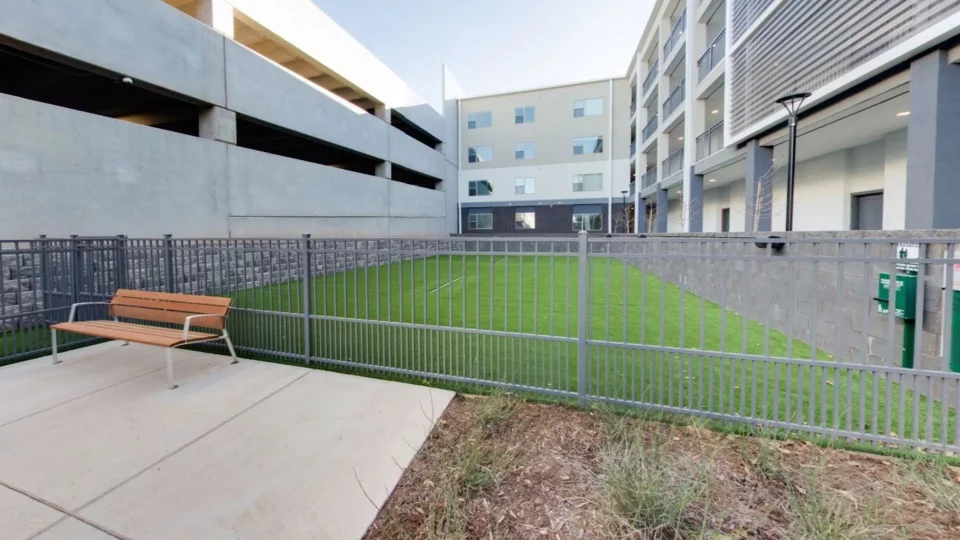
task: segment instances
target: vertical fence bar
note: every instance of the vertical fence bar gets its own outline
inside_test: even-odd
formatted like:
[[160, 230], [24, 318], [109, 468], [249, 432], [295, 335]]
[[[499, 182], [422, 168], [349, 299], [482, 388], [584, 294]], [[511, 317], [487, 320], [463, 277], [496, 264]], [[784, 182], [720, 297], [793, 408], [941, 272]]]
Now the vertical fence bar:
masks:
[[173, 248], [172, 235], [170, 234], [163, 234], [163, 246], [165, 290], [168, 292], [173, 292], [175, 291], [173, 278], [174, 274]]
[[[40, 286], [43, 304], [42, 308], [45, 310], [46, 314], [43, 319], [48, 323], [53, 322], [52, 318], [53, 312], [51, 311], [52, 305], [52, 295], [53, 285], [51, 281], [51, 277], [50, 256], [49, 252], [50, 248], [46, 235], [39, 235], [40, 257]], [[4, 312], [0, 309], [0, 316]]]
[[578, 249], [579, 262], [578, 317], [578, 405], [582, 407], [586, 405], [586, 380], [587, 316], [587, 283], [588, 261], [588, 240], [586, 231], [580, 231]]
[[117, 235], [114, 266], [116, 283], [115, 289], [127, 288], [126, 240], [126, 235]]
[[71, 239], [71, 283], [72, 303], [80, 303], [80, 285], [82, 278], [82, 256], [80, 243], [78, 235], [70, 235]]
[[303, 293], [302, 307], [303, 312], [304, 350], [304, 362], [309, 365], [311, 361], [312, 348], [311, 337], [311, 301], [313, 297], [312, 292], [313, 287], [312, 278], [312, 274], [313, 266], [311, 262], [311, 242], [309, 233], [303, 233], [301, 237], [302, 269]]

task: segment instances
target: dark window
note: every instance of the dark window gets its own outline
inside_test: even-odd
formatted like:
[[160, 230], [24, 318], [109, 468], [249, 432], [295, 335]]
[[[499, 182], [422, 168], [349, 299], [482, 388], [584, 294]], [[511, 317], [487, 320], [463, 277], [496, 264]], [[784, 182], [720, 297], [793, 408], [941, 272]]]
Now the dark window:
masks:
[[493, 216], [492, 211], [488, 208], [483, 209], [472, 209], [468, 215], [468, 230], [492, 230], [493, 226]]
[[536, 213], [534, 207], [518, 207], [515, 211], [515, 229], [522, 230], [531, 230], [536, 228]]
[[883, 191], [876, 192], [852, 195], [852, 203], [851, 230], [883, 230]]
[[473, 181], [469, 181], [468, 186], [468, 196], [483, 196], [492, 194], [492, 186], [488, 180], [475, 180]]
[[721, 211], [721, 232], [730, 232], [730, 208], [723, 208]]
[[574, 205], [573, 211], [572, 226], [573, 231], [578, 231], [582, 230], [591, 231], [601, 231], [603, 227], [602, 222], [602, 209], [600, 205]]

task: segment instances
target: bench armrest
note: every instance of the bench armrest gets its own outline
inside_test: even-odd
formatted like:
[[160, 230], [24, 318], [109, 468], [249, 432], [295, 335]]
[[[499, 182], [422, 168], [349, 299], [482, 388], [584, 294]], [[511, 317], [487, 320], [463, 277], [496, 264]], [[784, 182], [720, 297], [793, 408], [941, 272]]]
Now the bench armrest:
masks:
[[225, 318], [225, 315], [210, 314], [198, 314], [187, 316], [184, 320], [183, 337], [184, 341], [188, 339], [189, 330], [193, 319], [207, 317], [217, 317], [223, 319]]
[[72, 304], [69, 315], [68, 322], [74, 322], [75, 313], [78, 306], [91, 305], [109, 305], [111, 302], [104, 302], [88, 302], [78, 303]]

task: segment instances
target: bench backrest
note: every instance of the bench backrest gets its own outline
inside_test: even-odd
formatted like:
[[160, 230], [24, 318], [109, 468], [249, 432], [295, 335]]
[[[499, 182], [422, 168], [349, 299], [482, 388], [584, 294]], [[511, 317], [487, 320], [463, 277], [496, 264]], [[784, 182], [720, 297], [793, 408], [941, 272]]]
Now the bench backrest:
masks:
[[183, 325], [186, 317], [191, 315], [206, 314], [222, 315], [223, 317], [205, 317], [196, 319], [191, 322], [191, 326], [221, 329], [225, 327], [225, 317], [229, 310], [232, 299], [230, 298], [159, 292], [118, 289], [110, 303], [109, 316], [137, 319]]

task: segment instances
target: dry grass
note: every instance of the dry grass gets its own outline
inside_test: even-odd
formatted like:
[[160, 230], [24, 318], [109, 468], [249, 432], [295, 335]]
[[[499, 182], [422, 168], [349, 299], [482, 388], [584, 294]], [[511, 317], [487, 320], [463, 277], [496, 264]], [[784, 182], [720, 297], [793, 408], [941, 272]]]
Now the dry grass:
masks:
[[770, 539], [927, 539], [960, 538], [960, 470], [934, 461], [910, 461], [819, 447], [804, 441], [781, 441], [719, 433], [697, 425], [675, 425], [603, 411], [581, 411], [554, 405], [529, 404], [502, 394], [490, 398], [460, 397], [453, 401], [367, 534], [368, 539], [553, 539]]

